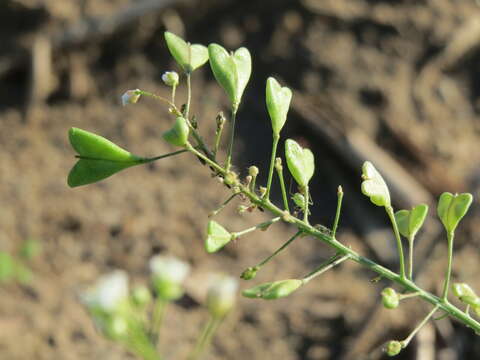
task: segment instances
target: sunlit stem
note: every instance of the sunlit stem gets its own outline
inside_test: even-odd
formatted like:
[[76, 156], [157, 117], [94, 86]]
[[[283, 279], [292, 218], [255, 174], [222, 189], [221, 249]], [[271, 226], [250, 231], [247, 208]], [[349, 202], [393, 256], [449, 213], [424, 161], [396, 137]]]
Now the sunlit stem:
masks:
[[411, 332], [409, 336], [402, 341], [400, 342], [403, 348], [407, 347], [409, 343], [419, 330], [423, 327], [439, 308], [437, 304], [430, 312], [422, 321], [422, 322], [418, 324], [416, 328]]
[[282, 251], [294, 241], [303, 232], [299, 231], [296, 233], [287, 241], [279, 248], [273, 253], [267, 257], [255, 266], [253, 268], [258, 271], [261, 267], [267, 263]]
[[228, 203], [238, 195], [238, 193], [235, 193], [229, 197], [220, 207], [213, 211], [208, 215], [208, 217], [212, 217], [216, 215], [222, 210], [223, 210]]
[[189, 151], [193, 153], [197, 156], [203, 160], [208, 164], [215, 170], [219, 173], [224, 174], [225, 174], [225, 170], [215, 162], [213, 161], [209, 158], [195, 149], [190, 143], [187, 143], [186, 148]]
[[193, 350], [190, 354], [187, 359], [190, 360], [195, 360], [200, 359], [202, 355], [210, 344], [214, 334], [223, 319], [224, 318], [215, 317], [211, 316], [199, 337]]
[[400, 270], [399, 273], [401, 278], [404, 279], [406, 278], [405, 273], [405, 268], [404, 257], [403, 248], [400, 235], [394, 214], [393, 208], [390, 206], [386, 206], [385, 208], [388, 215], [392, 224], [396, 240], [399, 257]]
[[471, 305], [467, 304], [465, 309], [465, 313], [468, 315], [470, 315], [470, 306]]
[[274, 166], [275, 164], [276, 152], [278, 144], [280, 138], [279, 134], [274, 133], [273, 136], [273, 140], [272, 147], [270, 164], [269, 171], [268, 175], [267, 188], [265, 196], [265, 199], [269, 199], [270, 192], [273, 175]]
[[341, 186], [338, 187], [337, 196], [337, 206], [336, 213], [334, 221], [332, 228], [332, 237], [335, 238], [339, 222], [341, 211], [343, 196], [343, 190]]
[[271, 224], [278, 222], [281, 218], [282, 217], [277, 217], [267, 221], [259, 224], [253, 227], [244, 230], [239, 232], [235, 232], [231, 233], [232, 237], [233, 238], [237, 238], [241, 236], [259, 229], [264, 230], [268, 228]]
[[325, 262], [323, 263], [310, 273], [301, 280], [304, 284], [308, 282], [314, 278], [320, 275], [329, 270], [335, 266], [350, 258], [349, 254], [344, 255], [338, 254], [336, 254]]
[[173, 103], [175, 103], [175, 99], [176, 89], [177, 85], [173, 85], [172, 88], [171, 103], [175, 104]]
[[412, 293], [402, 294], [398, 294], [399, 299], [402, 300], [409, 298], [417, 297], [418, 296], [422, 294], [419, 292], [414, 292]]
[[409, 236], [408, 240], [409, 246], [409, 258], [408, 279], [412, 280], [413, 278], [413, 252], [414, 240], [414, 236]]
[[135, 90], [135, 94], [137, 95], [141, 95], [153, 98], [167, 103], [170, 107], [172, 112], [177, 116], [182, 116], [182, 115], [181, 111], [177, 108], [173, 102], [165, 98], [149, 92], [141, 90]]
[[225, 165], [225, 169], [227, 173], [230, 169], [233, 149], [234, 136], [235, 132], [235, 125], [236, 119], [237, 107], [233, 106], [232, 108], [231, 117], [231, 127], [229, 144], [228, 148], [227, 157]]
[[448, 301], [447, 299], [449, 290], [449, 286], [450, 282], [452, 266], [453, 258], [453, 249], [454, 235], [454, 231], [452, 231], [447, 233], [448, 247], [448, 263], [446, 272], [445, 277], [444, 285], [442, 295], [442, 300], [446, 302]]
[[128, 325], [128, 333], [127, 337], [123, 339], [123, 343], [134, 353], [144, 360], [161, 360], [162, 358], [158, 352], [154, 344], [150, 340], [145, 332], [143, 327], [137, 322], [130, 321]]
[[275, 166], [280, 183], [283, 201], [285, 210], [290, 213], [289, 207], [287, 194], [283, 175], [283, 167], [281, 164], [281, 158], [276, 158], [276, 162]]
[[310, 202], [309, 195], [309, 189], [308, 184], [305, 188], [304, 203], [304, 216], [303, 221], [307, 224], [309, 224], [308, 217], [309, 211], [308, 206], [309, 208], [309, 200]]
[[154, 304], [152, 323], [151, 330], [151, 339], [154, 344], [157, 344], [159, 340], [160, 331], [162, 323], [164, 317], [165, 309], [167, 302], [161, 298], [157, 298]]
[[187, 84], [187, 99], [185, 113], [185, 118], [187, 119], [189, 118], [189, 114], [191, 101], [191, 74], [190, 72], [186, 72]]
[[162, 159], [168, 157], [174, 156], [188, 151], [189, 150], [184, 149], [182, 150], [177, 151], [170, 153], [150, 158], [147, 158], [143, 159], [143, 162], [147, 163]]

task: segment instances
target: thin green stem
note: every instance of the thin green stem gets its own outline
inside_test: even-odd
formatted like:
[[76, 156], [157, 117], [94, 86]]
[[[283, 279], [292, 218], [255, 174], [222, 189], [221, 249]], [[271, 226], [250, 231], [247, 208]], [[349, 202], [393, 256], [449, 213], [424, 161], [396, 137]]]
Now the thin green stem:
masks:
[[171, 108], [173, 112], [176, 116], [182, 116], [182, 115], [181, 111], [177, 108], [173, 102], [167, 99], [150, 92], [145, 91], [141, 90], [137, 90], [134, 92], [138, 95], [141, 95], [150, 97], [167, 103]]
[[304, 284], [308, 282], [314, 278], [322, 274], [330, 269], [335, 266], [350, 258], [350, 255], [348, 254], [341, 256], [341, 254], [336, 254], [325, 262], [323, 263], [310, 273], [301, 280]]
[[171, 104], [172, 103], [174, 104], [175, 103], [176, 87], [178, 86], [174, 85], [172, 87]]
[[418, 324], [416, 328], [411, 332], [409, 336], [402, 341], [401, 340], [402, 348], [405, 348], [416, 334], [428, 321], [434, 314], [439, 308], [439, 305], [436, 305], [430, 312], [422, 321], [422, 322]]
[[193, 350], [188, 357], [188, 360], [195, 360], [199, 359], [211, 342], [214, 334], [220, 324], [222, 319], [215, 317], [211, 317], [205, 326], [200, 336], [199, 337]]
[[336, 236], [336, 232], [338, 227], [341, 211], [343, 196], [343, 191], [341, 186], [338, 187], [337, 196], [337, 204], [336, 213], [334, 221], [332, 228], [332, 237], [335, 238]]
[[280, 137], [279, 135], [274, 133], [273, 136], [273, 140], [272, 147], [270, 164], [269, 171], [268, 175], [267, 188], [265, 196], [265, 199], [269, 199], [270, 192], [273, 175], [274, 168], [276, 155], [277, 148]]
[[213, 211], [208, 215], [208, 217], [212, 217], [216, 215], [232, 200], [239, 194], [237, 193], [233, 193], [225, 202], [224, 201], [220, 207]]
[[287, 241], [279, 248], [273, 253], [267, 257], [259, 263], [254, 267], [256, 270], [260, 270], [259, 269], [282, 251], [294, 241], [303, 232], [299, 231], [298, 231]]
[[453, 252], [454, 232], [452, 231], [447, 233], [448, 247], [448, 263], [446, 272], [445, 276], [444, 285], [442, 293], [442, 299], [443, 301], [448, 302], [447, 296], [448, 298], [448, 296], [451, 274], [453, 259]]
[[310, 202], [309, 195], [309, 189], [308, 184], [305, 188], [305, 193], [304, 200], [305, 198], [304, 207], [304, 214], [303, 221], [308, 224], [309, 224], [308, 218], [309, 210], [309, 200]]
[[289, 207], [287, 194], [283, 175], [283, 168], [280, 162], [280, 157], [275, 160], [278, 161], [280, 165], [276, 166], [278, 165], [275, 166], [280, 183], [284, 207], [287, 212], [290, 212]]
[[189, 143], [187, 143], [186, 148], [189, 151], [193, 153], [200, 158], [210, 165], [214, 170], [223, 175], [226, 175], [227, 173], [222, 167], [208, 157], [204, 155], [198, 151]]
[[252, 227], [239, 232], [233, 232], [231, 233], [233, 238], [237, 238], [246, 234], [254, 231], [259, 229], [263, 230], [265, 229], [272, 224], [277, 222], [282, 219], [280, 218], [282, 217], [277, 217], [265, 222], [264, 222]]
[[188, 151], [189, 150], [183, 149], [181, 150], [180, 150], [162, 155], [150, 158], [147, 158], [143, 159], [143, 162], [148, 163], [158, 160], [168, 157], [174, 156]]
[[225, 166], [225, 169], [227, 173], [229, 172], [231, 164], [231, 160], [232, 156], [234, 139], [235, 130], [235, 126], [237, 109], [236, 107], [232, 107], [231, 116], [231, 127], [229, 144]]
[[185, 111], [185, 118], [188, 119], [189, 119], [189, 115], [191, 100], [191, 73], [189, 72], [186, 73], [187, 85], [187, 99]]
[[419, 292], [412, 292], [414, 293], [398, 294], [399, 299], [401, 300], [409, 298], [416, 297], [422, 294]]
[[154, 305], [151, 333], [151, 341], [155, 344], [157, 344], [159, 339], [160, 331], [165, 311], [165, 306], [166, 308], [167, 303], [164, 299], [157, 298]]
[[385, 209], [391, 221], [395, 236], [397, 244], [397, 248], [399, 256], [400, 272], [400, 276], [403, 280], [404, 279], [406, 278], [405, 273], [405, 266], [404, 259], [403, 246], [402, 244], [400, 235], [394, 214], [393, 208], [390, 206], [386, 206]]
[[409, 247], [409, 260], [408, 277], [411, 281], [413, 278], [413, 252], [414, 240], [414, 236], [410, 236], [408, 239]]

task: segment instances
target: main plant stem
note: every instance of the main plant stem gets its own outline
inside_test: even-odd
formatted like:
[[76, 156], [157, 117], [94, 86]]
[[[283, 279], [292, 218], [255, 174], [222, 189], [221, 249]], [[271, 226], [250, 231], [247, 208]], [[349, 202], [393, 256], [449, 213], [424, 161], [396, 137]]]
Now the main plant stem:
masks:
[[[333, 248], [340, 254], [345, 255], [349, 255], [349, 259], [367, 268], [385, 278], [401, 286], [406, 290], [410, 292], [417, 292], [419, 297], [435, 306], [461, 322], [468, 327], [472, 328], [477, 334], [480, 334], [480, 323], [444, 299], [430, 293], [421, 288], [411, 280], [405, 277], [405, 273], [403, 270], [403, 275], [396, 273], [361, 255], [349, 247], [336, 240], [335, 238], [317, 229], [305, 221], [292, 216], [268, 201], [259, 197], [246, 186], [239, 183], [237, 185], [242, 193], [249, 198], [251, 202], [259, 206], [273, 214], [281, 217], [285, 222], [290, 223], [306, 234], [316, 238], [327, 245]], [[216, 163], [212, 161], [192, 147], [187, 145], [187, 149], [196, 155], [202, 158], [208, 163], [220, 174], [224, 176], [228, 173], [226, 170]], [[403, 250], [401, 259], [403, 259]]]

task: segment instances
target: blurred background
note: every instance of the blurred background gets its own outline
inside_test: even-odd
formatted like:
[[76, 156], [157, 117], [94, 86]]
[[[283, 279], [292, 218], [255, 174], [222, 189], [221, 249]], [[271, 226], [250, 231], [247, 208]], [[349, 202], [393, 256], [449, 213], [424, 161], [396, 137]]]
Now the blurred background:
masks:
[[[162, 340], [167, 359], [180, 359], [193, 342], [206, 317], [201, 306], [206, 274], [214, 270], [237, 276], [277, 248], [296, 230], [282, 224], [271, 226], [268, 232], [253, 233], [211, 256], [202, 249], [208, 214], [229, 195], [194, 158], [182, 155], [147, 166], [131, 168], [101, 183], [69, 190], [65, 179], [75, 160], [66, 135], [73, 125], [102, 135], [138, 155], [155, 156], [172, 150], [160, 137], [172, 122], [164, 105], [143, 97], [136, 106], [121, 107], [120, 96], [125, 90], [138, 88], [169, 97], [160, 77], [165, 70], [178, 70], [166, 48], [162, 33], [168, 29], [195, 44], [217, 42], [232, 50], [245, 45], [253, 55], [253, 73], [239, 113], [235, 163], [244, 177], [252, 163], [260, 167], [260, 183], [265, 181], [270, 151], [270, 124], [264, 105], [265, 79], [272, 74], [295, 91], [284, 137], [291, 137], [314, 150], [317, 172], [312, 185], [314, 222], [330, 226], [334, 218], [337, 185], [343, 185], [345, 197], [338, 239], [386, 266], [397, 267], [394, 241], [384, 213], [360, 193], [361, 164], [365, 159], [373, 162], [389, 183], [395, 208], [408, 208], [421, 202], [429, 203], [431, 216], [416, 242], [416, 279], [424, 288], [439, 293], [446, 264], [446, 238], [435, 216], [436, 199], [443, 191], [471, 193], [480, 198], [480, 4], [473, 0], [268, 0], [258, 1], [208, 0], [1, 0], [0, 9], [0, 251], [16, 253], [26, 238], [38, 239], [44, 251], [30, 262], [33, 278], [25, 284], [0, 284], [0, 358], [10, 360], [131, 359], [122, 349], [101, 337], [78, 299], [79, 292], [101, 274], [117, 268], [126, 269], [136, 283], [146, 282], [149, 257], [161, 253], [173, 254], [191, 263], [195, 273], [188, 279], [186, 295], [168, 312]], [[265, 302], [241, 298], [215, 338], [209, 359], [384, 359], [381, 347], [387, 340], [405, 338], [430, 307], [415, 299], [404, 301], [397, 310], [382, 309], [379, 294], [388, 282], [370, 282], [376, 275], [352, 263], [343, 263], [284, 300]], [[480, 342], [471, 330], [447, 318], [429, 323], [397, 359], [480, 359]], [[302, 238], [260, 272], [252, 283], [241, 283], [241, 289], [261, 282], [303, 276], [333, 252], [312, 238]], [[453, 277], [480, 290], [480, 213], [477, 199], [457, 232]], [[193, 109], [205, 138], [212, 140], [217, 112], [229, 109], [226, 97], [214, 82], [208, 65], [193, 74]], [[217, 220], [235, 232], [269, 218], [267, 214], [236, 215], [236, 202], [217, 216]], [[180, 86], [177, 99], [185, 99], [185, 88]]]

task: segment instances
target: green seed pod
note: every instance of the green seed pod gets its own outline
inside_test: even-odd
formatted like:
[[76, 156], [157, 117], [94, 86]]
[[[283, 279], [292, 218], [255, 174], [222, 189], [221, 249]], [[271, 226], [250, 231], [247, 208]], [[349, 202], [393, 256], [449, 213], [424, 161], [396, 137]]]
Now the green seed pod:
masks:
[[183, 147], [187, 145], [189, 133], [189, 128], [186, 119], [182, 117], [177, 117], [175, 122], [172, 128], [163, 134], [163, 139], [169, 143], [175, 146]]
[[211, 253], [215, 252], [219, 250], [232, 240], [232, 234], [228, 232], [225, 228], [216, 222], [212, 220], [208, 222], [207, 233], [207, 237], [205, 243], [206, 252]]
[[428, 212], [428, 205], [424, 204], [420, 204], [415, 207], [410, 211], [406, 210], [400, 210], [395, 213], [395, 217], [398, 227], [399, 231], [404, 237], [409, 238], [413, 238], [422, 226]]
[[313, 175], [315, 166], [313, 153], [309, 149], [305, 149], [301, 147], [298, 143], [291, 139], [287, 139], [285, 142], [285, 152], [287, 163], [288, 168], [290, 172], [294, 178], [301, 187], [306, 187]]
[[475, 292], [474, 291], [468, 284], [464, 283], [454, 283], [452, 286], [452, 290], [455, 296], [459, 298], [463, 296], [476, 296]]
[[268, 77], [266, 85], [266, 103], [267, 107], [271, 120], [273, 132], [275, 134], [278, 136], [286, 121], [289, 108], [292, 96], [292, 91], [287, 87], [281, 87], [279, 83], [272, 77]]
[[167, 45], [171, 54], [177, 62], [182, 68], [186, 73], [190, 73], [207, 62], [208, 60], [208, 51], [206, 47], [202, 45], [196, 44], [192, 45], [186, 42], [178, 36], [168, 31], [164, 33], [164, 34]]
[[363, 181], [361, 187], [362, 193], [370, 198], [371, 202], [378, 206], [390, 207], [391, 203], [390, 200], [390, 196], [388, 188], [382, 176], [378, 172], [375, 168], [370, 162], [366, 161], [362, 167], [362, 177]]
[[401, 352], [402, 348], [402, 346], [401, 342], [392, 340], [387, 343], [385, 347], [385, 351], [387, 355], [392, 357], [397, 355]]
[[69, 131], [69, 139], [72, 146], [78, 154], [79, 161], [74, 166], [71, 170], [68, 177], [68, 186], [74, 187], [93, 183], [104, 179], [126, 168], [144, 163], [144, 159], [134, 155], [118, 146], [105, 138], [87, 131], [72, 127]]
[[438, 216], [441, 220], [447, 232], [450, 233], [454, 231], [458, 225], [458, 224], [468, 210], [473, 200], [473, 196], [469, 193], [457, 194], [454, 195], [448, 192], [445, 192], [440, 196], [437, 208], [437, 212]]
[[396, 291], [392, 288], [389, 287], [384, 289], [381, 293], [382, 297], [382, 302], [385, 308], [389, 309], [393, 309], [398, 307], [400, 299], [399, 296]]
[[249, 169], [249, 175], [253, 177], [254, 178], [258, 175], [259, 171], [258, 167], [254, 166], [250, 166]]
[[250, 280], [256, 277], [256, 272], [257, 274], [258, 268], [256, 267], [248, 267], [239, 277], [245, 280]]
[[218, 83], [220, 84], [227, 94], [235, 110], [237, 109], [241, 101], [242, 96], [251, 74], [251, 56], [248, 49], [241, 47], [231, 54], [230, 54], [221, 46], [217, 44], [209, 44], [208, 49], [210, 63], [213, 73]]
[[299, 288], [303, 283], [301, 280], [295, 279], [286, 279], [288, 280], [283, 280], [261, 284], [249, 289], [244, 290], [242, 293], [243, 296], [251, 298], [261, 298], [267, 300], [272, 300], [281, 298], [285, 297], [289, 295]]

